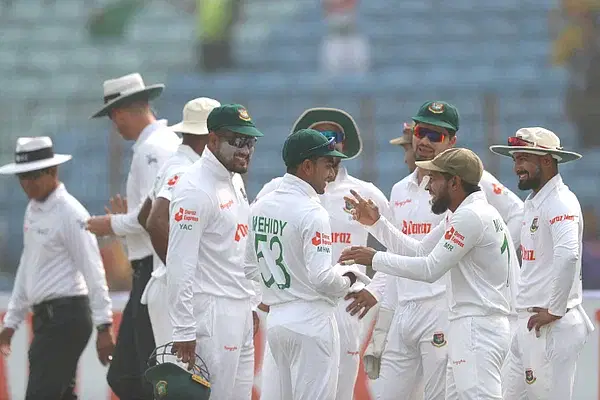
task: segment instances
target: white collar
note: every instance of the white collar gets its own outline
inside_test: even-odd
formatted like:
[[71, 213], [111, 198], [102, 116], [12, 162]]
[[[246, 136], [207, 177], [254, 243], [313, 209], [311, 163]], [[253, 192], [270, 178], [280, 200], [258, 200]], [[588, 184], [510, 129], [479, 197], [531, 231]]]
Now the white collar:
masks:
[[151, 136], [151, 134], [157, 130], [167, 126], [167, 119], [162, 119], [154, 122], [148, 125], [143, 129], [138, 138], [134, 144], [132, 148], [135, 153], [135, 150]]

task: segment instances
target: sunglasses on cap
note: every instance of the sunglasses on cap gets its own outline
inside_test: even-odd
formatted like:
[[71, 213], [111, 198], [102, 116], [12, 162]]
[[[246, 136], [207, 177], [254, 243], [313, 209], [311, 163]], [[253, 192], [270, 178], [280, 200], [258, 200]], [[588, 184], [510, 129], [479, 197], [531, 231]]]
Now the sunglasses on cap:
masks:
[[320, 131], [320, 133], [328, 139], [334, 138], [332, 139], [334, 139], [336, 143], [341, 143], [344, 141], [345, 137], [344, 133], [342, 132], [328, 130], [324, 131]]
[[446, 136], [446, 134], [439, 132], [433, 130], [422, 126], [417, 125], [413, 129], [414, 136], [420, 139], [428, 138], [430, 142], [434, 143], [438, 143], [443, 141]]
[[329, 138], [328, 142], [318, 145], [307, 150], [301, 153], [300, 156], [305, 157], [303, 156], [309, 155], [314, 151], [319, 149], [326, 148], [330, 151], [336, 150], [335, 149], [336, 142], [334, 138]]
[[[513, 136], [515, 137], [509, 137], [508, 140], [508, 146], [515, 147], [536, 147], [546, 149], [554, 149], [549, 147], [541, 145], [535, 142], [531, 141], [519, 137]], [[562, 148], [556, 148], [560, 150]]]
[[257, 138], [253, 137], [240, 136], [218, 135], [222, 138], [230, 145], [234, 147], [242, 149], [243, 147], [253, 148], [257, 142]]

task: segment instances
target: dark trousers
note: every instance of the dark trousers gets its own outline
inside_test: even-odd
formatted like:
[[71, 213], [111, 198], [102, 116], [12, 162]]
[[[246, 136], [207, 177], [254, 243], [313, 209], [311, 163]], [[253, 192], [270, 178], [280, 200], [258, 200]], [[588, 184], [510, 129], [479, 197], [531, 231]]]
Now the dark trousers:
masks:
[[153, 400], [153, 387], [144, 379], [144, 373], [147, 368], [148, 359], [155, 347], [154, 338], [147, 307], [140, 303], [142, 294], [150, 278], [153, 268], [153, 262], [152, 255], [142, 259], [132, 261], [133, 272], [132, 287], [129, 299], [123, 313], [112, 361], [107, 374], [107, 380], [114, 393], [122, 400]]
[[88, 297], [83, 296], [60, 298], [43, 302], [33, 307], [33, 339], [28, 352], [29, 364], [29, 376], [26, 394], [26, 400], [44, 400], [48, 399], [65, 400], [70, 400], [78, 398], [74, 391], [78, 361], [89, 340], [93, 328]]

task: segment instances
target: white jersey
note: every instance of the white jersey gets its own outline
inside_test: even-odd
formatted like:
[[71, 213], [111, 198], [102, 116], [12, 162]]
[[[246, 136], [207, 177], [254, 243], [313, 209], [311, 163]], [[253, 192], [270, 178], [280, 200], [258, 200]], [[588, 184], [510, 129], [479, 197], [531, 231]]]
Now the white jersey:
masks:
[[581, 263], [583, 231], [583, 222], [582, 213], [578, 199], [563, 182], [561, 176], [557, 175], [547, 182], [535, 196], [531, 195], [526, 199], [524, 220], [522, 224], [521, 242], [522, 269], [518, 284], [517, 307], [522, 310], [531, 307], [548, 308], [550, 313], [557, 316], [563, 316], [567, 310], [582, 303], [582, 286]]
[[153, 201], [160, 197], [164, 198], [170, 202], [172, 198], [172, 192], [175, 185], [189, 166], [200, 159], [200, 155], [197, 153], [188, 145], [180, 144], [176, 152], [163, 164], [156, 176], [153, 187], [148, 196]]
[[497, 210], [487, 202], [485, 194], [480, 191], [468, 196], [448, 219], [441, 222], [420, 242], [401, 233], [383, 217], [370, 228], [370, 232], [393, 252], [377, 252], [373, 260], [373, 269], [405, 278], [434, 283], [450, 270], [449, 300], [450, 320], [470, 316], [509, 315], [511, 310], [510, 275], [510, 265], [515, 259], [515, 251], [509, 231]]
[[[444, 215], [436, 215], [431, 212], [430, 201], [431, 197], [425, 187], [419, 187], [416, 170], [393, 187], [390, 199], [390, 206], [394, 213], [396, 226], [405, 234], [416, 239], [420, 240], [443, 219]], [[513, 240], [514, 247], [518, 248], [520, 241], [520, 228], [523, 215], [523, 203], [518, 196], [500, 184], [498, 180], [485, 170], [479, 185], [489, 204], [496, 208], [506, 224]], [[446, 290], [446, 282], [443, 278], [437, 282], [431, 283], [420, 282], [394, 277], [390, 277], [396, 284], [388, 285], [390, 296], [386, 296], [385, 303], [388, 308], [394, 308], [397, 304], [390, 297], [395, 290], [398, 302], [413, 301], [437, 296]], [[519, 274], [519, 263], [511, 263], [511, 294], [517, 293], [515, 288]]]
[[338, 299], [346, 294], [350, 286], [350, 279], [342, 276], [333, 270], [331, 232], [328, 213], [323, 207], [315, 190], [307, 183], [293, 175], [286, 173], [279, 183], [277, 189], [259, 198], [252, 206], [249, 235], [246, 253], [247, 277], [263, 281], [262, 296], [263, 303], [272, 306], [299, 300], [309, 302], [323, 300], [335, 306]]
[[[366, 199], [372, 199], [379, 209], [381, 214], [388, 218], [393, 218], [385, 195], [372, 183], [363, 181], [349, 175], [345, 167], [340, 166], [336, 180], [327, 184], [324, 194], [319, 195], [321, 204], [329, 214], [332, 233], [331, 237], [332, 247], [332, 261], [336, 263], [344, 249], [351, 246], [366, 246], [369, 233], [363, 226], [352, 218], [350, 205], [344, 200], [344, 196], [351, 196], [350, 190], [354, 190]], [[385, 274], [377, 274], [367, 288], [377, 297], [381, 298], [385, 288], [386, 278]], [[279, 187], [283, 179], [281, 176], [273, 179], [264, 186], [256, 197], [258, 199], [275, 190]], [[366, 272], [366, 266], [358, 266], [362, 273]]]
[[161, 120], [153, 123], [144, 128], [132, 149], [133, 155], [127, 180], [126, 195], [129, 208], [127, 214], [117, 214], [111, 215], [111, 227], [116, 236], [124, 236], [127, 244], [129, 260], [138, 260], [153, 254], [153, 248], [148, 234], [139, 223], [138, 214], [150, 191], [160, 168], [176, 151], [182, 140], [166, 126], [166, 120]]
[[249, 206], [241, 176], [230, 172], [219, 162], [209, 149], [205, 148], [200, 160], [193, 164], [179, 180], [173, 191], [173, 198], [170, 204], [170, 225], [167, 258], [168, 303], [170, 317], [174, 327], [174, 341], [184, 341], [193, 340], [196, 336], [196, 323], [193, 310], [193, 298], [195, 294], [205, 294], [236, 299], [249, 299], [254, 293], [250, 281], [246, 278], [244, 270], [244, 254], [248, 231]]

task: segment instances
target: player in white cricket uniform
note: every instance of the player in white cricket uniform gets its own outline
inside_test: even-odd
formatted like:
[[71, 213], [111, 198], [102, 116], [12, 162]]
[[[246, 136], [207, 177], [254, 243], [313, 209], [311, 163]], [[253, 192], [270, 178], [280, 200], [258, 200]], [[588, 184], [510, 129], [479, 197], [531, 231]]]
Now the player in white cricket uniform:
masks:
[[199, 161], [194, 163], [179, 180], [173, 191], [170, 206], [171, 215], [166, 263], [168, 290], [168, 309], [173, 329], [174, 350], [184, 363], [195, 362], [195, 352], [203, 358], [211, 374], [211, 399], [216, 400], [250, 400], [254, 375], [253, 316], [250, 299], [254, 293], [251, 282], [246, 278], [244, 268], [244, 253], [248, 232], [249, 206], [241, 174], [247, 172], [249, 163], [257, 138], [264, 135], [256, 129], [246, 109], [242, 105], [231, 104], [214, 108], [208, 116], [209, 141]]
[[[445, 395], [447, 349], [448, 313], [446, 305], [446, 279], [431, 283], [390, 276], [386, 294], [381, 304], [380, 316], [370, 345], [382, 356], [379, 377], [372, 384], [374, 394], [377, 399], [395, 399], [398, 392], [414, 394], [410, 398], [443, 399]], [[390, 207], [394, 215], [394, 223], [403, 233], [420, 241], [443, 220], [444, 216], [434, 214], [429, 206], [430, 195], [421, 182], [428, 171], [417, 170], [393, 186], [390, 198]], [[413, 118], [415, 123], [412, 140], [416, 160], [421, 161], [428, 160], [455, 145], [459, 128], [459, 113], [454, 105], [441, 101], [425, 102]], [[501, 185], [495, 177], [484, 171], [479, 184], [489, 203], [496, 208], [509, 228], [512, 237], [518, 239], [524, 203], [513, 193]], [[513, 264], [512, 283], [516, 284], [519, 268], [518, 262]], [[377, 335], [384, 336], [388, 326], [387, 343]], [[366, 362], [367, 370], [372, 365]], [[513, 239], [516, 247], [519, 241]], [[369, 375], [378, 375], [369, 371]]]
[[512, 341], [508, 361], [503, 370], [504, 400], [538, 399], [551, 400], [572, 400], [576, 366], [579, 355], [593, 328], [592, 324], [582, 307], [582, 286], [581, 261], [583, 226], [583, 217], [578, 199], [563, 182], [557, 165], [582, 158], [579, 154], [563, 150], [558, 137], [551, 131], [538, 127], [519, 129], [514, 136], [509, 138], [507, 146], [490, 146], [494, 153], [514, 158], [514, 171], [519, 178], [519, 189], [532, 191], [525, 201], [525, 211], [521, 234], [522, 267], [517, 294], [518, 327]]
[[[353, 220], [344, 198], [351, 189], [368, 194], [375, 202], [385, 215], [389, 218], [387, 200], [384, 194], [371, 183], [363, 181], [349, 175], [345, 167], [340, 164], [341, 159], [335, 159], [333, 181], [328, 183], [324, 194], [320, 195], [321, 205], [329, 212], [332, 232], [332, 258], [337, 261], [343, 249], [351, 245], [367, 245], [368, 233], [362, 225]], [[337, 395], [338, 400], [352, 399], [360, 362], [360, 351], [371, 323], [367, 320], [361, 320], [356, 316], [352, 316], [345, 310], [352, 300], [339, 302], [336, 312], [336, 317], [340, 339], [340, 360]], [[317, 130], [326, 137], [336, 141], [336, 149], [342, 152], [350, 159], [357, 157], [362, 149], [359, 129], [353, 118], [342, 110], [327, 108], [314, 108], [305, 111], [294, 124], [292, 132], [308, 128]], [[261, 388], [262, 400], [279, 399], [278, 385], [271, 385], [273, 375], [271, 355], [267, 347], [265, 354]], [[374, 303], [382, 297], [386, 282], [386, 275], [380, 274], [377, 281], [372, 281], [368, 289], [367, 298]], [[258, 199], [279, 187], [283, 178], [278, 177], [266, 184], [256, 197]], [[366, 267], [358, 266], [362, 272], [366, 274]], [[376, 314], [375, 310], [368, 314]]]
[[114, 127], [124, 139], [136, 141], [132, 148], [133, 153], [126, 187], [127, 205], [119, 204], [117, 208], [111, 198], [112, 213], [101, 216], [94, 216], [88, 220], [88, 230], [99, 236], [113, 235], [125, 237], [128, 256], [133, 270], [130, 296], [124, 310], [118, 334], [114, 357], [107, 374], [107, 380], [114, 393], [121, 398], [141, 399], [150, 400], [153, 396], [153, 390], [144, 377], [148, 359], [155, 347], [154, 338], [147, 308], [139, 302], [153, 271], [153, 249], [148, 234], [138, 220], [139, 210], [151, 189], [157, 173], [162, 165], [174, 154], [181, 141], [177, 135], [167, 127], [165, 120], [157, 120], [148, 102], [161, 94], [165, 85], [159, 84], [146, 86], [138, 72], [104, 82], [104, 106], [91, 118], [109, 117]]
[[207, 117], [211, 110], [221, 105], [218, 101], [208, 98], [197, 98], [188, 102], [183, 109], [183, 121], [170, 127], [173, 131], [182, 133], [182, 143], [178, 148], [176, 153], [163, 164], [156, 177], [153, 187], [138, 216], [138, 220], [147, 230], [155, 250], [154, 271], [142, 295], [141, 303], [148, 305], [148, 311], [152, 325], [156, 345], [161, 346], [171, 341], [172, 335], [172, 327], [169, 321], [167, 306], [167, 294], [166, 271], [165, 265], [169, 231], [169, 206], [173, 188], [186, 169], [199, 159], [208, 140]]
[[[430, 161], [417, 161], [417, 167], [429, 171], [428, 189], [432, 195], [431, 208], [436, 215], [446, 213], [446, 218], [420, 241], [403, 234], [378, 213], [376, 208], [354, 193], [359, 203], [354, 202], [358, 221], [365, 214], [369, 213], [366, 223], [372, 226], [370, 230], [391, 252], [386, 253], [367, 248], [355, 247], [343, 251], [341, 262], [353, 260], [364, 265], [373, 265], [373, 269], [405, 278], [432, 283], [438, 281], [449, 271], [448, 303], [449, 307], [448, 352], [445, 399], [453, 400], [458, 399], [502, 399], [501, 367], [507, 353], [510, 340], [509, 314], [511, 310], [509, 285], [511, 268], [509, 264], [516, 261], [514, 247], [507, 227], [499, 213], [488, 201], [478, 185], [483, 173], [482, 161], [470, 150], [457, 148], [444, 151]], [[432, 342], [439, 344], [447, 337], [433, 334]]]
[[336, 398], [340, 347], [335, 311], [339, 299], [345, 296], [358, 275], [368, 282], [368, 277], [357, 270], [344, 276], [332, 267], [332, 235], [328, 214], [322, 205], [318, 194], [323, 194], [326, 184], [334, 176], [334, 158], [345, 158], [345, 155], [335, 149], [335, 139], [326, 137], [314, 129], [301, 129], [287, 137], [283, 150], [283, 157], [288, 172], [282, 179], [277, 189], [257, 200], [253, 205], [247, 255], [248, 276], [263, 281], [262, 302], [270, 307], [267, 323], [268, 344], [277, 366], [277, 374], [268, 378], [278, 380], [280, 399], [297, 400], [323, 400]]

